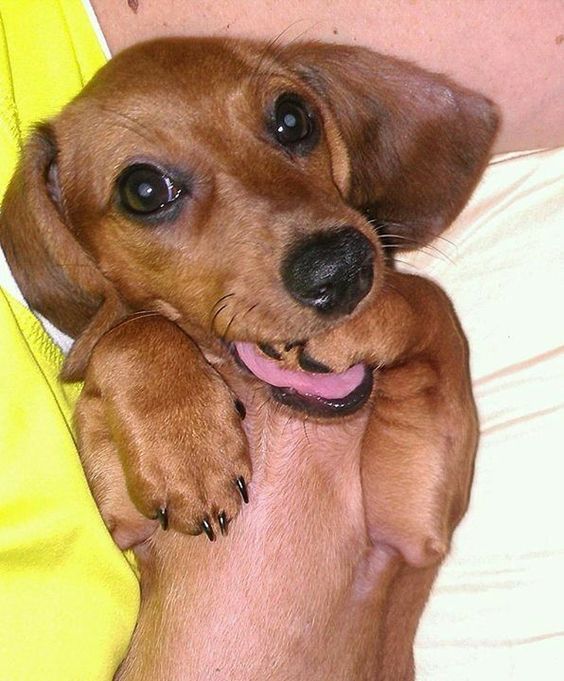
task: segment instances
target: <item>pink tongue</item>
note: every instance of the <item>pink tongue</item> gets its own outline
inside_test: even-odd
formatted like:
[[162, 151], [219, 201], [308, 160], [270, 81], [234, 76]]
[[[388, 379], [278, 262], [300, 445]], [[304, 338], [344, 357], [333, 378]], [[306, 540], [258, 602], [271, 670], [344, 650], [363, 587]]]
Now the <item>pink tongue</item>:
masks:
[[275, 360], [268, 359], [258, 352], [255, 345], [251, 343], [236, 342], [235, 345], [240, 359], [254, 375], [268, 384], [279, 387], [290, 388], [301, 394], [315, 396], [327, 399], [336, 399], [345, 397], [355, 390], [361, 383], [365, 374], [365, 368], [363, 364], [358, 364], [341, 373], [330, 373], [320, 374], [301, 371], [294, 371], [282, 368]]

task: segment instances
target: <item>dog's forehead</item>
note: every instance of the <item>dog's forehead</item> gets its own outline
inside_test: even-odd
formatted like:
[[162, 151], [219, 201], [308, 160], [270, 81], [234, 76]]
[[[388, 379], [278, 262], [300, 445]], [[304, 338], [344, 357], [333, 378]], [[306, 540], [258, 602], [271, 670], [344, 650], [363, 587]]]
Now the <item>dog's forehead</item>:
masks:
[[223, 159], [230, 149], [232, 158], [238, 157], [240, 147], [261, 143], [264, 129], [276, 98], [285, 91], [296, 91], [308, 96], [309, 87], [261, 44], [207, 39], [173, 39], [137, 46], [118, 55], [105, 66], [54, 123], [59, 149], [61, 176], [68, 172], [75, 176], [77, 164], [89, 158], [113, 177], [131, 159], [139, 156], [182, 166], [187, 159], [191, 165], [199, 159], [205, 166], [210, 153], [218, 153]]
[[253, 85], [253, 89], [245, 94], [258, 94], [276, 81], [297, 82], [297, 77], [260, 44], [208, 39], [176, 39], [157, 41], [136, 46], [119, 54], [106, 65], [83, 92], [81, 97], [115, 101], [136, 100], [160, 101], [164, 104], [169, 101], [181, 101], [187, 106], [200, 109], [202, 101], [214, 99], [219, 103], [234, 91]]
[[85, 146], [93, 142], [91, 132], [95, 131], [97, 138], [123, 134], [123, 142], [130, 136], [156, 133], [160, 138], [184, 138], [189, 145], [191, 136], [199, 140], [221, 138], [226, 145], [230, 135], [240, 127], [257, 127], [263, 123], [265, 111], [282, 92], [290, 90], [308, 94], [309, 87], [261, 44], [211, 39], [170, 39], [140, 45], [123, 52], [107, 63], [55, 123], [63, 135], [73, 139], [73, 144], [88, 130]]

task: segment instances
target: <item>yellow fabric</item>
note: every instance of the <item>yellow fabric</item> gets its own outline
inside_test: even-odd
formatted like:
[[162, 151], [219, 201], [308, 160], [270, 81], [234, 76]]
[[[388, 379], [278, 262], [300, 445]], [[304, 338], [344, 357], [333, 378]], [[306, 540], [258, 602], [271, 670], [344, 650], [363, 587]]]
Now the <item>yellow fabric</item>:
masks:
[[0, 197], [5, 188], [17, 160], [22, 139], [33, 124], [54, 114], [79, 91], [105, 60], [103, 53], [80, 0], [0, 0]]
[[[134, 573], [105, 530], [82, 473], [70, 425], [70, 417], [80, 386], [64, 387], [56, 379], [63, 358], [32, 314], [0, 288], [0, 681], [110, 681], [125, 652], [137, 616], [139, 591]], [[0, 0], [0, 198], [14, 167], [22, 141], [33, 122], [49, 117], [74, 95], [105, 60], [80, 0]]]

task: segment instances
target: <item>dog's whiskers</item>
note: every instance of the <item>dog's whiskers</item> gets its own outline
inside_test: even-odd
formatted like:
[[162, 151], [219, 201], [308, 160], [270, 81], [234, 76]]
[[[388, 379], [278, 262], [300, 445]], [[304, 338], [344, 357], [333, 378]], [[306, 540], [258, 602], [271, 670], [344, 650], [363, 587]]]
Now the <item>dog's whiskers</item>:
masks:
[[[235, 294], [233, 291], [224, 295], [217, 299], [210, 309], [209, 315], [211, 315], [210, 326], [210, 332], [214, 334], [215, 328], [214, 328], [216, 320], [223, 311], [229, 306], [229, 302], [226, 302], [222, 305], [220, 304], [223, 302], [234, 296]], [[221, 306], [217, 309], [219, 305]]]
[[[409, 236], [382, 230], [391, 227], [404, 227], [401, 223], [386, 222], [384, 223], [374, 219], [368, 219], [368, 221], [378, 233], [382, 239], [395, 239], [408, 242], [419, 248], [423, 252], [432, 257], [437, 257], [441, 256], [442, 259], [447, 260], [452, 264], [456, 264], [454, 259], [447, 253], [440, 249], [432, 243], [426, 243]], [[434, 239], [440, 239], [450, 245], [456, 251], [457, 245], [443, 236], [437, 235]], [[399, 244], [384, 244], [383, 247], [393, 249], [393, 248], [400, 249]], [[435, 251], [437, 255], [428, 251]]]
[[[436, 258], [440, 260], [445, 262], [447, 261], [454, 265], [456, 262], [445, 253], [441, 251], [436, 247], [430, 244], [419, 246], [417, 250], [431, 257]], [[397, 251], [401, 251], [402, 247], [398, 244], [387, 244], [385, 243], [380, 245], [383, 250]]]
[[217, 317], [228, 307], [228, 304], [226, 303], [217, 310], [214, 314], [211, 320], [210, 325], [210, 332], [214, 334], [214, 328]]
[[433, 238], [442, 240], [443, 241], [451, 246], [456, 250], [458, 249], [458, 248], [457, 244], [453, 241], [447, 238], [443, 235], [437, 235]]
[[273, 71], [273, 64], [269, 63], [268, 68], [263, 68], [266, 63], [267, 57], [270, 57], [270, 51], [283, 34], [285, 32], [283, 31], [267, 42], [261, 51], [256, 65], [250, 75], [249, 81], [256, 95], [260, 90], [262, 84], [269, 78]]
[[231, 326], [238, 315], [236, 311], [231, 318], [224, 331], [222, 335], [221, 336], [222, 341], [226, 342], [226, 338]]
[[220, 303], [229, 298], [234, 296], [236, 294], [232, 292], [224, 295], [219, 298], [210, 309], [210, 315]]
[[382, 359], [377, 365], [373, 367], [373, 371], [377, 372], [378, 371], [382, 369], [385, 365], [384, 361]]
[[159, 312], [152, 310], [139, 310], [128, 315], [122, 319], [116, 324], [112, 328], [111, 330], [114, 330], [136, 320], [151, 317], [163, 317]]
[[128, 318], [132, 319], [133, 318], [137, 318], [153, 316], [162, 316], [159, 312], [155, 310], [151, 310], [147, 309], [148, 310], [140, 310], [136, 311], [130, 315], [129, 316]]
[[[294, 27], [306, 20], [302, 19], [297, 19], [289, 24], [275, 36], [267, 42], [261, 51], [258, 62], [250, 76], [250, 82], [254, 89], [255, 93], [259, 91], [261, 87], [272, 75], [275, 69], [276, 64], [273, 60], [277, 58], [285, 47], [298, 41], [302, 36], [313, 28], [316, 24], [310, 25], [291, 40], [285, 43], [281, 42], [284, 36]], [[268, 57], [271, 58], [267, 68], [264, 68]]]
[[398, 258], [394, 258], [394, 262], [399, 263], [408, 267], [410, 267], [415, 270], [420, 271], [421, 268], [414, 264], [404, 260]]
[[[384, 238], [402, 239], [411, 243], [418, 247], [421, 251], [426, 253], [431, 256], [436, 257], [440, 256], [443, 260], [447, 260], [454, 265], [456, 261], [445, 252], [440, 249], [432, 243], [425, 243], [409, 237], [390, 233], [380, 235]], [[399, 249], [400, 248], [399, 244], [389, 244], [389, 246]], [[456, 245], [451, 242], [452, 246], [456, 249]], [[435, 250], [435, 253], [431, 252]]]
[[241, 320], [245, 319], [246, 316], [256, 308], [258, 307], [258, 303], [256, 303], [252, 305], [246, 310], [242, 316]]

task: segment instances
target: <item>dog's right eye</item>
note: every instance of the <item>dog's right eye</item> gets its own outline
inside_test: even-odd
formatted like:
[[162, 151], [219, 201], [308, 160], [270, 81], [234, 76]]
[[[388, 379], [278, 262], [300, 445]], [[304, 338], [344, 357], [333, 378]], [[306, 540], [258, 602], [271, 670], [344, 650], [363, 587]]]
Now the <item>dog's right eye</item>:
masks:
[[137, 215], [152, 215], [164, 210], [176, 201], [182, 195], [183, 187], [161, 169], [149, 164], [135, 164], [125, 169], [118, 179], [117, 187], [121, 206], [127, 211]]

